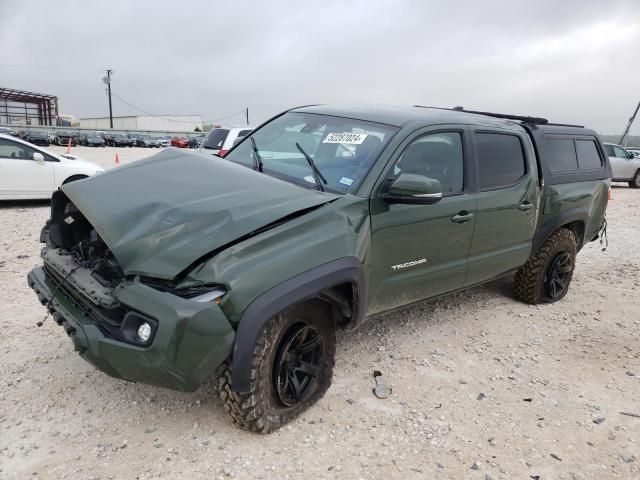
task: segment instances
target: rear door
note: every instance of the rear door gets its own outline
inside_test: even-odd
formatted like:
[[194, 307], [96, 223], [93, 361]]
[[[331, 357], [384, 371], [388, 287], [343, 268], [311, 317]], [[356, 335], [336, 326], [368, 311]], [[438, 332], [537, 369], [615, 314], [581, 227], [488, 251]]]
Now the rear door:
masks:
[[38, 162], [32, 158], [36, 150], [26, 145], [8, 139], [0, 138], [0, 197], [9, 198], [49, 198], [53, 190], [54, 180], [52, 165], [48, 162]]
[[538, 204], [537, 198], [538, 186], [536, 163], [532, 146], [527, 134], [475, 127], [473, 133], [476, 157], [476, 167], [478, 178], [477, 208], [474, 235], [469, 255], [466, 285], [471, 285], [486, 281], [518, 268], [525, 263], [530, 254], [536, 223]]
[[450, 128], [424, 129], [410, 136], [403, 144], [384, 178], [394, 178], [402, 172], [418, 174], [439, 180], [443, 188], [443, 197], [438, 203], [431, 205], [390, 204], [378, 197], [380, 186], [371, 201], [371, 228], [372, 234], [370, 260], [371, 269], [369, 313], [376, 313], [459, 289], [464, 285], [467, 266], [467, 257], [471, 243], [475, 220], [474, 215], [476, 203], [470, 194], [474, 187], [473, 165], [469, 153], [470, 144], [467, 127], [454, 126]]

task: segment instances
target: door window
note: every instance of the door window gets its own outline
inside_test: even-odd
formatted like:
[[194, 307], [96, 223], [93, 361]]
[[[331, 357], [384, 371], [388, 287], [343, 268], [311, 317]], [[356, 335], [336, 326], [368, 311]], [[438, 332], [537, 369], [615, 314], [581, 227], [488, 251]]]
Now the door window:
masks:
[[0, 139], [0, 158], [6, 158], [20, 160], [33, 160], [33, 155], [35, 152], [35, 150], [25, 145], [5, 139]]
[[630, 157], [628, 153], [622, 148], [617, 146], [614, 146], [613, 148], [615, 153], [615, 157], [625, 159], [629, 159]]
[[454, 195], [464, 192], [464, 159], [462, 141], [462, 136], [460, 132], [439, 132], [422, 136], [411, 143], [403, 152], [394, 169], [394, 176], [403, 173], [418, 174], [441, 181], [443, 195]]
[[477, 150], [478, 154], [479, 184], [481, 190], [488, 190], [515, 185], [526, 173], [525, 161], [521, 139], [515, 135], [496, 133], [476, 133]]

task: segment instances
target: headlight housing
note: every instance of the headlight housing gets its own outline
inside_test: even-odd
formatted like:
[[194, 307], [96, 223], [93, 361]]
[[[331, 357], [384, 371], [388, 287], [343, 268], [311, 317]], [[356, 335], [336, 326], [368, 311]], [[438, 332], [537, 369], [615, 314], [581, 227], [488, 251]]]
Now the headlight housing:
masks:
[[173, 293], [183, 298], [198, 302], [214, 302], [217, 304], [221, 303], [222, 297], [228, 292], [224, 286], [208, 284], [210, 285], [200, 285], [181, 287], [175, 289]]
[[221, 301], [222, 297], [226, 294], [227, 290], [221, 287], [217, 287], [207, 292], [191, 298], [191, 300], [198, 302], [208, 302], [213, 301], [218, 305]]

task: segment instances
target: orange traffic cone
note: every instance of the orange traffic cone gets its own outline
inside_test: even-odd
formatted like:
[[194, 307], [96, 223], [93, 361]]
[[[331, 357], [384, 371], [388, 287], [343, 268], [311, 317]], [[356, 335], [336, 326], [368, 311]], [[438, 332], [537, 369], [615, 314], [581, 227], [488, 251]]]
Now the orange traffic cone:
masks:
[[71, 148], [71, 144], [72, 140], [71, 137], [69, 137], [66, 153], [70, 153]]
[[116, 152], [115, 157], [115, 164], [120, 164], [120, 161], [119, 156]]

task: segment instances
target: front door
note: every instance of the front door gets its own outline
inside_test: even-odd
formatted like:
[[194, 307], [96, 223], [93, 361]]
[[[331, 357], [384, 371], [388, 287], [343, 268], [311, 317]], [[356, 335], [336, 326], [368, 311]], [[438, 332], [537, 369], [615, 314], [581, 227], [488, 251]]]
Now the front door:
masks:
[[0, 137], [0, 197], [11, 198], [49, 198], [52, 192], [54, 183], [53, 168], [49, 162], [38, 162], [32, 158], [36, 150], [24, 144]]
[[371, 202], [371, 272], [369, 292], [369, 313], [376, 313], [442, 294], [464, 286], [467, 264], [467, 257], [471, 243], [475, 220], [476, 201], [467, 194], [473, 177], [466, 154], [468, 137], [467, 130], [459, 127], [450, 129], [418, 132], [406, 141], [399, 155], [388, 171], [386, 178], [395, 178], [401, 173], [418, 174], [440, 180], [444, 196], [437, 204], [429, 205], [389, 204], [374, 193]]

